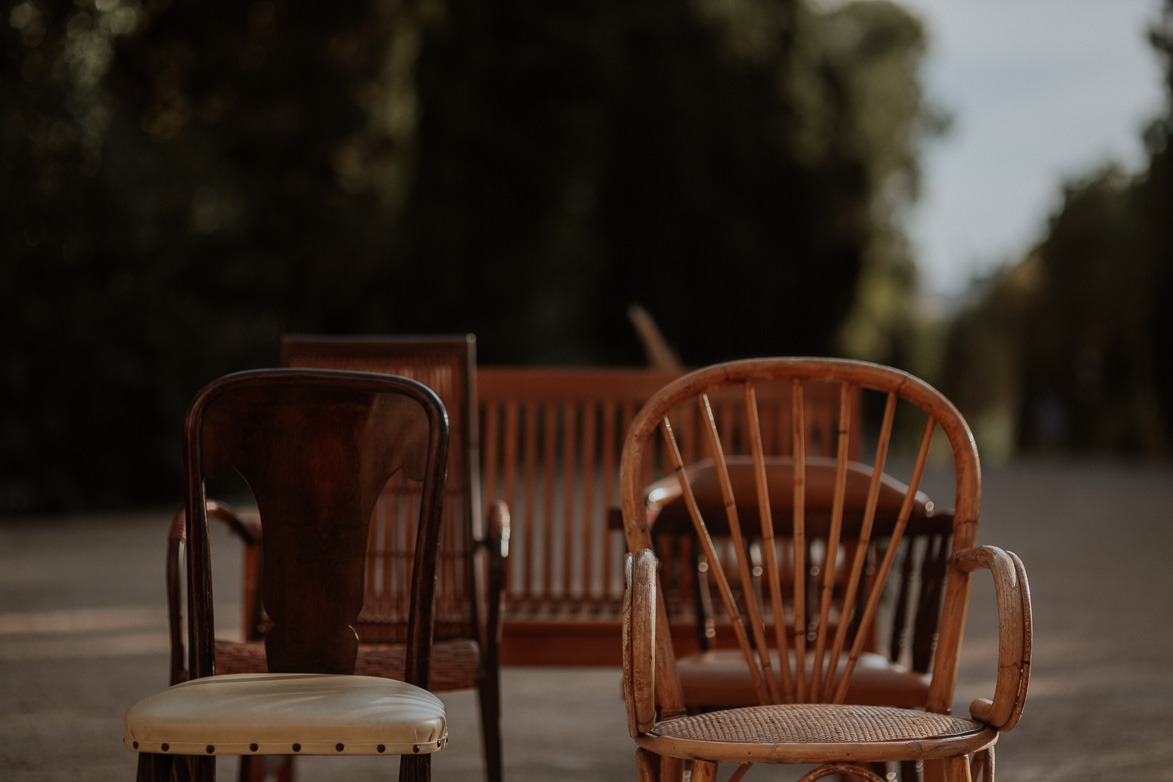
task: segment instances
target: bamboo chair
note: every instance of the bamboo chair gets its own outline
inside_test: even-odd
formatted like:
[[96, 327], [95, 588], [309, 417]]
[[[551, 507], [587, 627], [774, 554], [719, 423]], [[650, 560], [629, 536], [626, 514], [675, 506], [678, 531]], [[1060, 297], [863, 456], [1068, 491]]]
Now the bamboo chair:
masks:
[[[402, 754], [400, 779], [427, 780], [430, 754], [446, 745], [447, 731], [444, 704], [428, 691], [441, 504], [447, 462], [448, 426], [443, 404], [429, 389], [409, 379], [364, 373], [299, 370], [262, 370], [230, 375], [207, 386], [193, 401], [185, 426], [187, 565], [189, 620], [189, 679], [141, 701], [127, 712], [124, 744], [140, 753], [139, 780], [169, 780], [173, 771], [193, 771], [198, 778], [213, 779], [216, 756]], [[206, 482], [234, 468], [250, 487], [265, 522], [262, 602], [270, 624], [263, 640], [268, 672], [217, 675]], [[363, 601], [363, 575], [371, 516], [389, 479], [420, 483], [419, 500], [398, 517], [412, 554], [386, 576], [402, 585], [400, 612], [406, 621], [404, 681], [353, 675], [359, 644], [354, 628]]]
[[[838, 774], [878, 781], [881, 765], [923, 763], [927, 779], [967, 780], [981, 767], [991, 777], [994, 742], [1017, 723], [1025, 700], [1031, 649], [1031, 617], [1026, 576], [1018, 557], [991, 546], [975, 547], [980, 489], [978, 457], [967, 425], [953, 406], [935, 390], [904, 372], [866, 363], [826, 359], [758, 359], [704, 368], [666, 386], [650, 400], [630, 426], [621, 464], [621, 498], [629, 556], [623, 639], [625, 695], [641, 780], [681, 779], [685, 762], [692, 761], [692, 780], [715, 780], [718, 762], [737, 763], [736, 780], [754, 763], [816, 764], [803, 780]], [[710, 569], [758, 703], [689, 714], [671, 639], [653, 547], [661, 509], [648, 488], [649, 474], [663, 453], [673, 464], [679, 497], [706, 557], [718, 562], [710, 526], [729, 530], [738, 568], [731, 579], [722, 567]], [[919, 488], [935, 437], [952, 470], [955, 506], [951, 515], [951, 545], [938, 626], [939, 634], [923, 709], [851, 702], [848, 698], [883, 605], [886, 585], [900, 589], [901, 569], [895, 566], [901, 542], [924, 514]], [[970, 580], [976, 568], [989, 568], [995, 580], [999, 613], [998, 679], [993, 699], [973, 701], [970, 720], [951, 715]], [[814, 454], [803, 415], [805, 393], [813, 383], [838, 386], [841, 400], [833, 454]], [[727, 458], [710, 398], [731, 388], [742, 394], [751, 444], [749, 458]], [[757, 401], [780, 388], [792, 399], [788, 452], [768, 452]], [[707, 430], [708, 462], [686, 462], [676, 446], [675, 430], [692, 417]], [[826, 538], [820, 578], [808, 611], [807, 533]], [[862, 490], [864, 511], [857, 522], [844, 511]], [[859, 437], [867, 462], [848, 459], [851, 438]], [[830, 480], [829, 502], [807, 502], [820, 496], [817, 484]], [[914, 447], [907, 460], [899, 445], [910, 432]], [[751, 537], [760, 541], [761, 561], [752, 558]], [[774, 508], [789, 505], [791, 513], [774, 519]], [[721, 502], [700, 504], [714, 490]], [[848, 400], [861, 394], [857, 413]]]

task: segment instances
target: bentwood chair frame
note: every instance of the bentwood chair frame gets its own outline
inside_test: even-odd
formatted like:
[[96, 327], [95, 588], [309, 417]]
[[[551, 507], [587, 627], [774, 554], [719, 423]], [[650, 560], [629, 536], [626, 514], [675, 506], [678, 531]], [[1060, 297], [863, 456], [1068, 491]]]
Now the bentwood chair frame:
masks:
[[[487, 782], [502, 782], [503, 772], [500, 715], [500, 669], [501, 618], [510, 531], [510, 511], [504, 502], [492, 502], [482, 528], [475, 335], [335, 335], [289, 334], [281, 339], [282, 366], [384, 373], [408, 377], [425, 384], [439, 396], [448, 411], [451, 441], [440, 545], [431, 689], [438, 692], [469, 689], [478, 691]], [[372, 551], [368, 565], [367, 600], [356, 627], [361, 639], [357, 671], [367, 675], [402, 677], [400, 631], [390, 625], [377, 575], [383, 571]], [[382, 548], [384, 559], [402, 555], [384, 534]], [[388, 502], [398, 489], [388, 485]], [[371, 535], [379, 533], [377, 519]]]
[[[364, 373], [299, 370], [260, 370], [229, 375], [207, 386], [193, 401], [185, 425], [186, 503], [186, 567], [188, 618], [187, 680], [136, 705], [127, 715], [127, 746], [140, 751], [140, 779], [169, 780], [176, 755], [197, 755], [178, 767], [208, 780], [215, 776], [214, 754], [233, 754], [254, 758], [274, 754], [403, 754], [399, 779], [428, 779], [429, 755], [447, 742], [443, 705], [429, 691], [437, 556], [448, 447], [448, 419], [441, 401], [427, 387], [406, 378]], [[265, 522], [263, 575], [258, 585], [268, 626], [263, 643], [267, 673], [219, 675], [214, 621], [209, 517], [222, 512], [207, 499], [206, 481], [235, 468], [252, 491]], [[387, 483], [401, 478], [420, 483], [419, 500], [400, 519], [412, 553], [392, 577], [408, 585], [399, 608], [406, 620], [403, 682], [353, 675], [359, 640], [354, 628], [363, 600], [363, 575], [371, 515]], [[421, 704], [442, 733], [422, 742]], [[342, 707], [333, 720], [326, 717], [333, 703]]]
[[[929, 385], [899, 370], [853, 360], [772, 358], [732, 362], [698, 370], [664, 387], [635, 417], [625, 444], [621, 469], [621, 499], [630, 555], [624, 629], [624, 679], [630, 731], [638, 746], [637, 763], [641, 780], [679, 779], [690, 760], [693, 780], [715, 779], [718, 762], [738, 763], [737, 779], [754, 763], [818, 764], [804, 779], [812, 780], [834, 773], [877, 781], [877, 765], [923, 763], [927, 778], [965, 780], [979, 767], [992, 777], [993, 744], [1017, 723], [1025, 701], [1031, 652], [1031, 614], [1025, 571], [1016, 555], [975, 543], [980, 501], [980, 467], [972, 435], [955, 407]], [[698, 503], [692, 482], [697, 469], [680, 455], [673, 432], [683, 416], [698, 416], [708, 434], [709, 454], [723, 500], [717, 511], [734, 541], [738, 572], [730, 580], [721, 568], [711, 569], [760, 704], [689, 714], [681, 686], [653, 547], [658, 508], [646, 490], [651, 467], [665, 451], [675, 470], [679, 491], [706, 557], [718, 561], [708, 523], [714, 512]], [[946, 440], [955, 485], [951, 545], [931, 675], [923, 709], [846, 703], [846, 698], [865, 646], [869, 643], [901, 539], [917, 507], [919, 487], [930, 460], [935, 435]], [[809, 385], [830, 383], [841, 390], [826, 557], [813, 638], [806, 610], [804, 565], [808, 483], [812, 467], [803, 418], [803, 392]], [[972, 570], [989, 568], [995, 581], [999, 615], [998, 678], [993, 698], [973, 701], [970, 720], [951, 716]], [[750, 480], [735, 483], [723, 450], [719, 425], [708, 398], [731, 387], [743, 394], [751, 439]], [[902, 459], [892, 453], [909, 415], [921, 433], [886, 541], [872, 573], [867, 572], [873, 532], [881, 526], [886, 471]], [[792, 449], [781, 470], [772, 468], [764, 448], [756, 397], [779, 385], [792, 397]], [[855, 544], [839, 555], [852, 469], [867, 475], [865, 508]], [[785, 546], [775, 538], [770, 495], [787, 481], [793, 504], [792, 530]], [[880, 428], [866, 432], [847, 401], [856, 392], [879, 395]], [[874, 461], [852, 464], [847, 443], [858, 434], [874, 441]], [[738, 490], [756, 492], [755, 517], [741, 518]], [[763, 561], [755, 564], [744, 541], [753, 534], [762, 540]], [[754, 566], [765, 570], [755, 583]]]
[[[759, 702], [711, 571], [720, 564], [740, 606], [737, 546], [744, 547], [752, 564], [754, 590], [760, 589], [764, 570], [762, 537], [752, 524], [742, 528], [740, 542], [735, 541], [726, 517], [718, 471], [708, 452], [705, 418], [696, 411], [679, 411], [673, 431], [695, 500], [704, 514], [718, 562], [711, 562], [697, 539], [678, 479], [666, 451], [661, 450], [660, 478], [644, 490], [648, 509], [655, 516], [654, 541], [661, 562], [660, 585], [666, 596], [693, 594], [697, 603], [699, 652], [691, 652], [677, 640], [677, 669], [689, 710], [750, 705]], [[848, 703], [912, 707], [925, 705], [952, 522], [951, 512], [938, 508], [926, 494], [918, 491], [898, 548], [899, 588], [885, 600], [885, 642], [880, 644], [881, 629], [873, 623], [846, 697]], [[838, 541], [829, 547], [830, 524], [836, 496], [836, 451], [840, 420], [862, 415], [860, 393], [854, 388], [844, 398], [838, 385], [810, 383], [803, 387], [802, 436], [805, 445], [803, 582], [809, 636], [821, 621], [819, 599], [827, 571], [827, 557], [851, 558], [858, 549], [871, 472], [859, 461], [862, 433], [849, 427], [843, 444], [847, 457]], [[760, 386], [755, 397], [756, 431], [763, 453], [774, 536], [789, 552], [793, 547], [794, 496], [788, 476], [793, 473], [792, 456], [795, 435], [790, 387]], [[752, 452], [754, 439], [740, 387], [711, 387], [706, 398], [719, 432], [725, 468], [741, 519], [759, 517]], [[863, 544], [863, 577], [871, 578], [908, 488], [886, 474], [880, 482], [870, 539]], [[838, 621], [851, 570], [838, 564], [828, 609], [829, 618]], [[791, 601], [795, 593], [795, 559], [782, 557], [783, 589]]]

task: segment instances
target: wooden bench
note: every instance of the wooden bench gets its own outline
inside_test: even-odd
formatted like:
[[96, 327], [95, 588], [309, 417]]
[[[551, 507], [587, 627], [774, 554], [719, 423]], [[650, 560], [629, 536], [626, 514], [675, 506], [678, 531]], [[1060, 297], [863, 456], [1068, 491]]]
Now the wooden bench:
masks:
[[[625, 436], [633, 417], [655, 392], [681, 375], [682, 371], [627, 367], [480, 366], [475, 371], [476, 416], [468, 430], [468, 452], [479, 455], [480, 494], [485, 509], [502, 500], [510, 508], [511, 528], [501, 620], [500, 665], [619, 666], [625, 540], [619, 510], [619, 464]], [[689, 535], [661, 541], [662, 577], [674, 634], [682, 654], [705, 645], [706, 623], [722, 619], [709, 614], [695, 549]], [[807, 427], [816, 431], [824, 453], [833, 452], [838, 400], [833, 392], [824, 397], [810, 395], [805, 402]], [[759, 399], [766, 437], [789, 438], [790, 399]], [[740, 430], [734, 422], [745, 417], [743, 400], [713, 398], [716, 414], [724, 419], [722, 430], [736, 439]], [[678, 432], [685, 461], [690, 464], [709, 456], [699, 429]], [[649, 484], [669, 473], [666, 457], [657, 473], [646, 476]], [[746, 453], [743, 443], [725, 443], [726, 453]], [[851, 443], [851, 454], [858, 453], [859, 443]]]
[[501, 663], [509, 665], [621, 665], [620, 624], [623, 585], [622, 560], [626, 549], [622, 530], [608, 521], [619, 502], [618, 478], [623, 439], [632, 418], [650, 396], [681, 373], [632, 368], [479, 367], [477, 372], [477, 393], [480, 422], [481, 487], [485, 504], [502, 499], [510, 508], [512, 530], [502, 625]]
[[[477, 376], [482, 493], [486, 504], [502, 499], [510, 508], [512, 530], [502, 625], [501, 663], [511, 665], [621, 665], [620, 633], [625, 543], [618, 507], [619, 465], [624, 439], [632, 418], [652, 394], [683, 373], [675, 371], [632, 368], [480, 367]], [[665, 583], [674, 634], [680, 651], [695, 650], [703, 641], [703, 630], [698, 631], [697, 581], [692, 539], [685, 537], [667, 543], [660, 556], [674, 561], [661, 572], [675, 575]], [[808, 427], [816, 431], [827, 453], [833, 448], [838, 399], [831, 389], [828, 396], [806, 401]], [[759, 400], [767, 434], [788, 438], [790, 399]], [[743, 399], [718, 397], [712, 404], [734, 438], [742, 431]], [[709, 456], [700, 430], [678, 433], [686, 462]], [[666, 457], [658, 473], [647, 476], [649, 482], [669, 473]], [[747, 452], [739, 442], [725, 444], [729, 453]]]

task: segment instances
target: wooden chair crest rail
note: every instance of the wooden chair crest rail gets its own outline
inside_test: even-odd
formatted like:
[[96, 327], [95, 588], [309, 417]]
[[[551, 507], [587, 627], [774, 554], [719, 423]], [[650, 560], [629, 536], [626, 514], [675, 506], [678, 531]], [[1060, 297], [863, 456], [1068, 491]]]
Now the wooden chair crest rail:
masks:
[[[696, 371], [667, 385], [653, 396], [633, 421], [623, 449], [620, 498], [630, 559], [624, 625], [624, 682], [630, 731], [637, 744], [640, 779], [680, 779], [686, 762], [692, 762], [692, 779], [714, 780], [718, 762], [738, 763], [737, 780], [754, 763], [817, 764], [804, 781], [836, 773], [876, 781], [889, 763], [900, 763], [907, 777], [922, 762], [928, 778], [969, 779], [973, 770], [985, 767], [989, 778], [996, 736], [1016, 725], [1025, 700], [1031, 652], [1030, 602], [1025, 572], [1016, 555], [976, 543], [980, 490], [979, 460], [968, 428], [957, 410], [935, 390], [908, 374], [878, 365], [843, 360], [778, 358], [731, 362]], [[689, 662], [675, 648], [665, 601], [668, 563], [656, 560], [657, 527], [690, 527], [709, 562], [723, 561], [713, 539], [728, 535], [734, 566], [708, 569], [735, 640], [743, 687], [754, 703], [711, 704], [699, 712], [687, 697], [682, 675]], [[920, 613], [939, 633], [926, 688], [911, 703], [870, 702], [858, 689], [888, 596], [908, 588], [902, 543], [921, 532], [944, 536], [950, 543], [944, 579], [926, 579], [943, 593], [921, 601]], [[972, 570], [991, 569], [997, 590], [1000, 636], [997, 684], [993, 699], [973, 702], [970, 720], [950, 715]], [[826, 450], [808, 434], [805, 396], [817, 386], [834, 389], [839, 399], [832, 449]], [[949, 466], [954, 508], [939, 514], [919, 488], [932, 457]], [[736, 451], [713, 401], [729, 394], [739, 395], [748, 450]], [[771, 399], [789, 400], [789, 439], [773, 437], [765, 410]], [[699, 426], [706, 452], [685, 454], [677, 434]], [[657, 475], [665, 457], [673, 468], [670, 482]], [[808, 556], [819, 549], [816, 579]], [[900, 447], [910, 432], [911, 449]]]
[[[140, 753], [139, 779], [169, 781], [177, 756], [186, 758], [180, 769], [205, 779], [215, 778], [215, 754], [260, 757], [273, 754], [402, 754], [400, 779], [428, 779], [428, 754], [445, 746], [447, 733], [444, 705], [428, 691], [442, 498], [448, 454], [448, 420], [441, 401], [422, 384], [403, 378], [363, 373], [298, 370], [261, 370], [230, 375], [207, 386], [193, 401], [185, 426], [188, 645], [188, 679], [140, 702], [127, 711], [125, 744]], [[234, 468], [250, 487], [265, 525], [262, 543], [264, 565], [259, 590], [268, 625], [264, 640], [268, 672], [217, 676], [206, 480]], [[389, 479], [417, 482], [419, 502], [398, 518], [411, 552], [387, 577], [404, 585], [399, 613], [405, 618], [404, 681], [353, 675], [360, 641], [354, 629], [363, 600], [363, 579], [372, 513]]]

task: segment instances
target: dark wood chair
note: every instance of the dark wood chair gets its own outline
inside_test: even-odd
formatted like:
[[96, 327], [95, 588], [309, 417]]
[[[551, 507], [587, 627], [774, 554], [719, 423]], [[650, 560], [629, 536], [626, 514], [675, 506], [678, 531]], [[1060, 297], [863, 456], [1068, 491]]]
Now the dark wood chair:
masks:
[[[436, 604], [436, 625], [430, 690], [439, 691], [478, 689], [486, 772], [488, 782], [502, 782], [503, 770], [500, 718], [500, 658], [502, 601], [509, 534], [509, 511], [504, 502], [492, 502], [483, 531], [478, 446], [475, 337], [471, 334], [451, 336], [353, 336], [285, 335], [280, 346], [282, 366], [385, 373], [413, 378], [436, 392], [448, 411], [451, 437], [447, 486], [444, 496]], [[373, 523], [363, 609], [356, 625], [360, 640], [357, 672], [402, 679], [402, 618], [394, 590], [389, 590], [382, 576], [388, 564], [407, 552], [391, 533], [396, 518], [389, 510], [404, 500], [402, 487], [390, 484]]]
[[[179, 767], [209, 780], [215, 776], [214, 756], [402, 754], [400, 779], [428, 779], [430, 754], [447, 743], [444, 704], [428, 691], [442, 498], [448, 454], [448, 422], [442, 403], [427, 387], [409, 379], [364, 373], [299, 370], [262, 370], [229, 375], [203, 389], [192, 403], [185, 426], [188, 653], [187, 680], [141, 701], [127, 712], [125, 744], [140, 754], [139, 779], [169, 780], [177, 757], [190, 758]], [[267, 672], [218, 675], [206, 481], [233, 468], [251, 489], [264, 525], [261, 600], [267, 623], [264, 645]], [[405, 619], [404, 681], [353, 675], [360, 642], [354, 628], [361, 610], [371, 516], [390, 479], [419, 483], [419, 502], [399, 517], [402, 536], [411, 542], [411, 555], [388, 568], [386, 579], [403, 585], [400, 613]]]
[[[753, 763], [816, 764], [804, 781], [835, 774], [878, 781], [889, 763], [900, 763], [907, 778], [923, 763], [930, 777], [969, 780], [971, 761], [992, 773], [992, 744], [1018, 721], [1025, 700], [1031, 652], [1030, 594], [1021, 562], [1012, 554], [975, 543], [980, 491], [978, 457], [967, 425], [950, 402], [918, 379], [897, 370], [849, 360], [777, 358], [732, 362], [696, 371], [660, 389], [632, 422], [622, 456], [621, 497], [630, 562], [623, 646], [628, 713], [642, 780], [677, 778], [690, 760], [693, 780], [713, 780], [720, 761], [740, 764], [735, 780]], [[720, 686], [709, 680], [701, 704], [689, 701], [687, 674], [713, 674], [694, 660], [677, 656], [664, 607], [667, 575], [655, 572], [657, 534], [690, 527], [706, 560], [730, 565], [707, 570], [733, 641], [722, 665], [740, 669]], [[883, 657], [876, 672], [868, 661], [884, 609], [899, 611], [908, 587], [906, 540], [943, 533], [949, 544], [943, 577], [928, 578], [941, 591], [920, 601], [937, 641], [927, 677], [910, 670], [906, 702], [889, 679], [879, 691], [868, 691], [874, 673], [898, 674]], [[991, 570], [997, 587], [1000, 632], [998, 682], [993, 699], [973, 702], [970, 720], [950, 717], [971, 572], [979, 567]], [[828, 450], [818, 443], [806, 421], [806, 395], [820, 385], [836, 389], [839, 401]], [[953, 511], [938, 514], [919, 487], [933, 453], [953, 480]], [[676, 435], [695, 428], [704, 433], [705, 453], [685, 457]], [[787, 399], [789, 436], [777, 436], [768, 405], [775, 398]], [[742, 399], [740, 422], [719, 415], [714, 401], [732, 392]], [[657, 465], [668, 460], [673, 477], [649, 484]], [[740, 427], [747, 449], [733, 453], [730, 426]], [[729, 538], [729, 554], [718, 550], [716, 541]], [[939, 561], [937, 552], [920, 562]]]
[[[486, 772], [488, 782], [502, 782], [503, 766], [501, 745], [499, 655], [503, 585], [509, 533], [509, 511], [503, 502], [492, 503], [482, 532], [475, 404], [475, 338], [471, 336], [356, 336], [286, 335], [281, 342], [281, 363], [287, 367], [373, 372], [409, 377], [433, 389], [448, 410], [450, 438], [448, 473], [443, 505], [430, 686], [432, 692], [478, 689]], [[396, 562], [410, 555], [411, 539], [395, 534], [405, 505], [417, 501], [419, 487], [396, 480], [388, 483], [373, 515], [368, 549], [363, 607], [355, 626], [360, 638], [356, 673], [404, 679], [404, 617], [401, 612], [403, 583], [387, 579]], [[217, 639], [217, 665], [220, 672], [242, 673], [266, 670], [263, 646], [266, 618], [259, 604], [262, 525], [254, 513], [242, 513], [221, 502], [208, 501], [208, 516], [226, 524], [244, 544], [242, 591], [243, 641]], [[185, 679], [178, 565], [185, 535], [183, 510], [174, 519], [169, 536], [168, 575], [172, 644], [172, 684]], [[255, 761], [249, 776], [257, 779], [265, 774]], [[282, 774], [292, 779], [292, 768]]]

